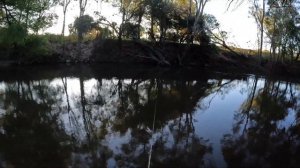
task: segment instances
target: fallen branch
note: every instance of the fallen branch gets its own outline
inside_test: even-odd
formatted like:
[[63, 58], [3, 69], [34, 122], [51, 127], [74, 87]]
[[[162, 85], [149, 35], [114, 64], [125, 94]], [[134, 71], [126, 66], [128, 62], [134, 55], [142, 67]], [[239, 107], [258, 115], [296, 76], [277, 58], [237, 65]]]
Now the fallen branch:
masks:
[[156, 49], [144, 43], [139, 41], [140, 42], [136, 42], [136, 44], [140, 45], [143, 50], [145, 51], [145, 55], [149, 55], [150, 56], [146, 58], [150, 58], [154, 60], [158, 63], [162, 65], [170, 65], [170, 63], [166, 60], [165, 59], [162, 53], [160, 52]]

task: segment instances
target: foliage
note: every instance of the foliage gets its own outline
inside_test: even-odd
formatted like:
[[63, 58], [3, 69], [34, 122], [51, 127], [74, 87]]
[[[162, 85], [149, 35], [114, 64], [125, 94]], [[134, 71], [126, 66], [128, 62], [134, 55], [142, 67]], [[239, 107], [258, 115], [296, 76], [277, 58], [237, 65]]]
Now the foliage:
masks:
[[[299, 160], [299, 145], [298, 141], [299, 137], [299, 126], [299, 122], [286, 122], [291, 109], [295, 110], [296, 116], [295, 121], [299, 120], [298, 107], [299, 109], [298, 98], [291, 83], [288, 82], [284, 84], [267, 79], [261, 89], [256, 78], [253, 83], [253, 86], [247, 99], [242, 105], [239, 112], [235, 114], [232, 134], [224, 135], [222, 142], [222, 149], [226, 163], [228, 163], [229, 167], [241, 167], [243, 164], [251, 167], [263, 167], [267, 165], [271, 167], [297, 167]], [[286, 125], [281, 125], [284, 121]]]
[[74, 22], [74, 27], [76, 30], [78, 34], [78, 38], [80, 42], [81, 41], [83, 40], [83, 35], [85, 34], [92, 29], [94, 20], [91, 16], [88, 15], [84, 15], [82, 16], [78, 18], [77, 17], [75, 21]]
[[47, 33], [43, 35], [43, 38], [48, 40], [48, 42], [53, 43], [57, 43], [61, 44], [68, 38], [61, 35], [59, 35]]
[[78, 32], [82, 32], [85, 33], [89, 31], [92, 27], [93, 19], [92, 17], [88, 15], [84, 15], [84, 16], [77, 18], [74, 23], [74, 26]]
[[24, 41], [27, 35], [27, 31], [22, 25], [18, 24], [12, 24], [5, 28], [0, 29], [0, 35], [1, 33], [0, 39], [0, 43], [3, 45], [11, 46], [12, 44], [15, 45], [23, 45], [24, 43]]
[[[299, 59], [300, 53], [299, 47], [300, 41], [299, 34], [299, 30], [294, 23], [294, 18], [299, 14], [297, 9], [297, 5], [300, 1], [278, 1], [270, 0], [266, 1], [265, 7], [260, 5], [258, 0], [255, 0], [251, 9], [251, 13], [254, 17], [257, 23], [257, 25], [260, 30], [261, 37], [260, 42], [260, 55], [262, 55], [262, 47], [263, 43], [267, 43], [269, 47], [269, 56], [271, 61], [284, 61], [291, 60], [291, 61]], [[264, 35], [266, 35], [266, 42], [264, 42]]]
[[46, 38], [41, 36], [35, 35], [29, 35], [25, 40], [25, 48], [23, 49], [26, 49], [25, 56], [30, 56], [34, 57], [41, 56], [49, 55], [50, 53], [49, 54], [48, 42]]
[[7, 1], [0, 1], [0, 9], [6, 14], [4, 15], [0, 15], [0, 24], [4, 25], [8, 25], [17, 24], [24, 26], [27, 29], [29, 29], [35, 32], [37, 32], [41, 29], [51, 25], [52, 24], [52, 20], [56, 18], [56, 14], [50, 13], [47, 10], [56, 5], [58, 1], [56, 0], [9, 0]]
[[[96, 21], [89, 15], [84, 15], [87, 5], [91, 1], [85, 0], [74, 0], [80, 10], [79, 15], [75, 20], [72, 26], [69, 26], [71, 36], [65, 37], [54, 36], [45, 35], [49, 42], [53, 42], [62, 43], [66, 41], [76, 41], [91, 40], [97, 38], [101, 38], [136, 39], [147, 38], [152, 41], [159, 41], [163, 43], [167, 40], [176, 42], [189, 44], [196, 43], [203, 45], [219, 44], [226, 48], [230, 48], [226, 45], [227, 37], [227, 33], [219, 29], [220, 25], [214, 16], [205, 14], [204, 11], [209, 0], [108, 0], [105, 2], [119, 9], [121, 22], [117, 23], [101, 15], [101, 11], [95, 11]], [[28, 34], [39, 34], [41, 30], [50, 26], [57, 17], [55, 13], [50, 12], [51, 7], [62, 6], [64, 17], [62, 34], [65, 35], [65, 20], [68, 6], [74, 2], [71, 0], [0, 0], [0, 45], [11, 49], [24, 46]], [[264, 9], [260, 4], [261, 0], [254, 0], [251, 10], [251, 14], [255, 17], [260, 30], [261, 42], [261, 56], [262, 54], [262, 43], [269, 43], [270, 49], [269, 54], [274, 61], [283, 61], [288, 59], [292, 61], [300, 59], [300, 32], [293, 23], [293, 19], [298, 15], [297, 6], [298, 1], [293, 1], [287, 6], [281, 1], [266, 0]], [[233, 5], [237, 7], [244, 0], [227, 0], [229, 5], [228, 8]], [[264, 35], [266, 35], [266, 41], [265, 41]], [[74, 35], [77, 34], [77, 39]]]
[[57, 5], [58, 0], [5, 0], [7, 1], [0, 0], [0, 34], [1, 32], [0, 40], [0, 44], [2, 47], [5, 46], [4, 53], [12, 58], [31, 57], [43, 55], [48, 55], [47, 47], [47, 40], [36, 35], [31, 35], [30, 36], [29, 32], [33, 32], [37, 34], [41, 29], [46, 28], [52, 25], [52, 21], [56, 18], [56, 14], [50, 12], [47, 10], [56, 5]]
[[[9, 34], [5, 34], [8, 32], [14, 30], [3, 30], [6, 31], [3, 37], [2, 35], [0, 45], [2, 49], [2, 52], [1, 59], [5, 59], [22, 60], [22, 62], [38, 62], [42, 61], [46, 57], [51, 56], [51, 52], [49, 47], [48, 36], [32, 35], [30, 35], [20, 34], [24, 36], [23, 37], [19, 36], [15, 37], [11, 36], [5, 37]], [[7, 39], [7, 41], [3, 41], [2, 39]]]
[[128, 22], [129, 23], [125, 23], [122, 25], [123, 31], [123, 36], [127, 38], [128, 40], [129, 38], [136, 39], [138, 37], [138, 33], [141, 33], [139, 32], [138, 31], [138, 25], [136, 25], [132, 23]]

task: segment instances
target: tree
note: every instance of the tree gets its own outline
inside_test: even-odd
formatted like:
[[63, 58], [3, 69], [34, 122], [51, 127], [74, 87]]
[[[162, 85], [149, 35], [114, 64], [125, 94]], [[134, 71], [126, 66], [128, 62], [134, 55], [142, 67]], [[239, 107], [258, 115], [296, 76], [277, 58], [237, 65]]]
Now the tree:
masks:
[[0, 20], [2, 25], [7, 26], [13, 24], [17, 24], [21, 25], [25, 27], [25, 29], [30, 29], [35, 32], [37, 32], [41, 29], [51, 25], [53, 20], [56, 16], [55, 14], [47, 12], [47, 10], [56, 5], [58, 1], [56, 0], [12, 0], [8, 1], [2, 0], [0, 2], [0, 9], [4, 15], [0, 15], [2, 17]]
[[[56, 88], [51, 87], [50, 82], [42, 81], [35, 82], [31, 81], [23, 82], [20, 81], [12, 84], [8, 84], [0, 98], [2, 101], [1, 108], [5, 109], [5, 115], [1, 116], [1, 120], [5, 122], [1, 123], [1, 128], [6, 131], [0, 132], [0, 143], [1, 145], [0, 152], [3, 157], [2, 159], [14, 167], [66, 167], [67, 163], [64, 161], [70, 158], [71, 153], [70, 149], [71, 145], [62, 145], [61, 142], [71, 140], [71, 138], [64, 129], [59, 118], [59, 112], [52, 108], [57, 105], [62, 105], [61, 101], [57, 98], [60, 93]], [[13, 109], [9, 107], [13, 105]]]
[[171, 1], [151, 0], [147, 0], [145, 3], [146, 7], [146, 12], [147, 16], [150, 21], [150, 28], [149, 35], [151, 40], [154, 41], [155, 41], [155, 26], [157, 26], [159, 27], [160, 37], [160, 41], [161, 41], [165, 38], [167, 29], [170, 27], [171, 27], [170, 20], [170, 14], [172, 13], [173, 5], [171, 2]]
[[[263, 85], [259, 87], [257, 77], [254, 81], [253, 86], [246, 101], [242, 105], [239, 112], [237, 111], [234, 118], [235, 122], [233, 125], [232, 134], [225, 134], [222, 143], [222, 149], [225, 161], [226, 161], [229, 167], [242, 167], [246, 165], [252, 167], [263, 167], [267, 166], [274, 167], [296, 167], [299, 163], [299, 142], [298, 144], [299, 133], [296, 129], [299, 129], [299, 122], [297, 122], [299, 118], [297, 97], [292, 89], [292, 85], [289, 83], [278, 82], [266, 79]], [[292, 114], [291, 109], [296, 111], [295, 122], [286, 122], [286, 117], [290, 114]], [[287, 124], [284, 126], [280, 125], [283, 121]]]
[[63, 8], [63, 21], [62, 36], [66, 35], [65, 34], [65, 28], [66, 14], [68, 7], [71, 2], [71, 0], [61, 0], [60, 4]]
[[120, 0], [120, 11], [122, 15], [122, 18], [119, 30], [118, 37], [119, 41], [123, 40], [122, 39], [123, 31], [123, 27], [125, 22], [126, 16], [126, 10], [130, 4], [131, 2], [131, 0], [126, 0], [128, 1], [124, 0]]
[[122, 25], [123, 29], [123, 36], [124, 36], [128, 39], [139, 39], [139, 35], [137, 35], [141, 32], [140, 31], [138, 27], [138, 25], [133, 24], [129, 22], [125, 23]]
[[36, 34], [42, 29], [48, 27], [52, 25], [52, 21], [56, 18], [55, 14], [48, 11], [49, 9], [57, 4], [57, 0], [0, 0], [0, 41], [1, 45], [6, 46], [3, 50], [6, 57], [13, 55], [19, 58], [19, 56], [25, 56], [26, 54], [39, 52], [37, 48], [41, 48], [41, 44], [45, 45], [48, 43], [39, 43], [36, 41], [44, 41], [41, 39], [35, 38], [38, 36], [27, 36], [30, 34], [27, 32], [32, 32]]
[[129, 22], [136, 27], [136, 29], [135, 31], [137, 36], [135, 37], [138, 39], [140, 39], [141, 31], [142, 30], [141, 25], [144, 14], [145, 16], [146, 10], [146, 4], [147, 0], [132, 0], [130, 4], [127, 8], [126, 11], [126, 19], [124, 24], [128, 24], [126, 23]]
[[84, 15], [88, 0], [79, 0], [79, 10], [80, 8], [79, 12], [80, 11], [79, 15], [80, 17]]
[[300, 41], [299, 34], [299, 30], [294, 23], [294, 19], [298, 14], [296, 6], [296, 2], [291, 4], [287, 8], [284, 3], [278, 3], [272, 2], [274, 3], [269, 3], [271, 7], [268, 12], [268, 14], [265, 20], [265, 29], [266, 34], [269, 39], [270, 43], [270, 53], [272, 61], [283, 61], [287, 59], [286, 56], [290, 56], [291, 61], [297, 60], [299, 56], [299, 39]]
[[294, 19], [298, 13], [295, 6], [297, 2], [294, 2], [289, 4], [285, 1], [277, 1], [270, 0], [266, 1], [263, 1], [262, 7], [258, 5], [258, 1], [253, 1], [252, 13], [258, 25], [260, 32], [260, 41], [258, 53], [261, 61], [262, 55], [263, 45], [265, 40], [264, 35], [266, 35], [266, 39], [268, 39], [270, 44], [270, 57], [272, 61], [282, 61], [286, 60], [286, 56], [289, 55], [291, 60], [294, 60], [295, 54], [297, 59], [299, 51], [298, 45], [300, 40], [298, 34], [299, 30], [294, 23]]
[[209, 0], [195, 0], [196, 6], [196, 12], [194, 24], [193, 28], [193, 32], [196, 37], [197, 35], [200, 43], [200, 45], [207, 45], [209, 42], [209, 38], [206, 33], [205, 30], [204, 10], [208, 1]]
[[[295, 1], [285, 0], [280, 1], [274, 0], [252, 0], [251, 14], [255, 18], [259, 31], [259, 37], [258, 56], [261, 63], [263, 52], [263, 44], [269, 42], [270, 44], [270, 56], [272, 61], [283, 61], [288, 60], [285, 56], [289, 55], [291, 61], [298, 60], [300, 55], [299, 48], [299, 41], [300, 39], [298, 34], [299, 30], [295, 24], [294, 19], [298, 14], [297, 8], [297, 4], [300, 2], [296, 0]], [[229, 0], [229, 6], [234, 2], [240, 4], [245, 0]], [[265, 41], [265, 36], [269, 41]]]
[[257, 24], [259, 31], [259, 43], [258, 50], [259, 62], [261, 62], [262, 58], [263, 47], [264, 35], [264, 23], [266, 10], [266, 6], [265, 0], [262, 0], [262, 9], [259, 4], [259, 0], [254, 0], [253, 2], [252, 0], [251, 14], [254, 18]]
[[75, 21], [74, 22], [74, 27], [76, 30], [78, 35], [78, 39], [80, 43], [83, 39], [83, 35], [92, 29], [93, 24], [94, 20], [91, 16], [87, 15], [84, 15], [82, 16], [78, 18], [77, 17]]
[[167, 1], [166, 1], [155, 2], [157, 3], [151, 5], [153, 5], [153, 13], [151, 13], [155, 16], [153, 16], [157, 21], [159, 26], [160, 36], [160, 42], [164, 41], [164, 37], [165, 39], [167, 29], [170, 27], [170, 19], [169, 15], [171, 12], [172, 8], [172, 4]]
[[146, 11], [145, 10], [145, 0], [140, 0], [137, 4], [137, 6], [134, 17], [135, 17], [137, 21], [136, 20], [137, 24], [137, 32], [138, 30], [137, 36], [138, 34], [137, 39], [140, 39], [141, 31], [141, 27], [142, 19]]
[[9, 46], [13, 44], [16, 45], [20, 45], [24, 44], [25, 39], [27, 35], [27, 30], [22, 25], [18, 24], [11, 24], [4, 28], [0, 29], [0, 34], [1, 34], [0, 38], [0, 42], [1, 44], [5, 44]]

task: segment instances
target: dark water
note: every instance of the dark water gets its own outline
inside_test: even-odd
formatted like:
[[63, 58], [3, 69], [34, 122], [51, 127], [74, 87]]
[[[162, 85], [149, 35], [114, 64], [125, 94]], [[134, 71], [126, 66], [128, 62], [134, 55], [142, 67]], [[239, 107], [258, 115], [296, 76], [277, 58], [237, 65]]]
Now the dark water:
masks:
[[113, 77], [100, 77], [94, 74], [84, 75], [63, 75], [59, 74], [47, 76], [47, 71], [43, 73], [44, 77], [34, 78], [27, 77], [21, 72], [17, 73], [19, 77], [0, 80], [0, 126], [0, 167], [49, 167], [53, 168], [64, 167], [211, 167], [263, 166], [268, 167], [297, 167], [300, 163], [300, 84], [250, 76], [241, 78], [215, 77], [204, 77], [192, 79], [184, 79], [178, 75], [178, 79], [155, 77], [149, 79]]

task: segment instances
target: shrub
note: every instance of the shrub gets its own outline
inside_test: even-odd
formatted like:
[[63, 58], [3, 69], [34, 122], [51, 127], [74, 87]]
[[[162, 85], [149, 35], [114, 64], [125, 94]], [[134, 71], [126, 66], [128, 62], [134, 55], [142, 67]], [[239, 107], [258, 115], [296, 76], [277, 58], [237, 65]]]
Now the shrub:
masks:
[[33, 57], [37, 56], [41, 56], [50, 55], [49, 47], [48, 45], [48, 41], [45, 37], [36, 35], [29, 35], [25, 40], [25, 47], [26, 51], [25, 56], [33, 56]]
[[10, 55], [10, 59], [15, 60], [17, 60], [23, 63], [43, 62], [48, 59], [51, 55], [51, 52], [48, 44], [49, 44], [48, 40], [45, 37], [37, 35], [30, 35], [26, 37], [24, 41], [24, 44], [14, 46]]
[[27, 36], [27, 31], [22, 25], [18, 24], [13, 24], [9, 26], [4, 28], [1, 28], [0, 31], [1, 36], [0, 37], [0, 44], [2, 45], [6, 45], [8, 47], [12, 45], [23, 45], [24, 43], [24, 41]]
[[64, 36], [54, 34], [46, 33], [47, 34], [43, 35], [43, 38], [47, 39], [50, 43], [58, 43], [62, 44], [64, 41], [66, 37], [62, 37]]

